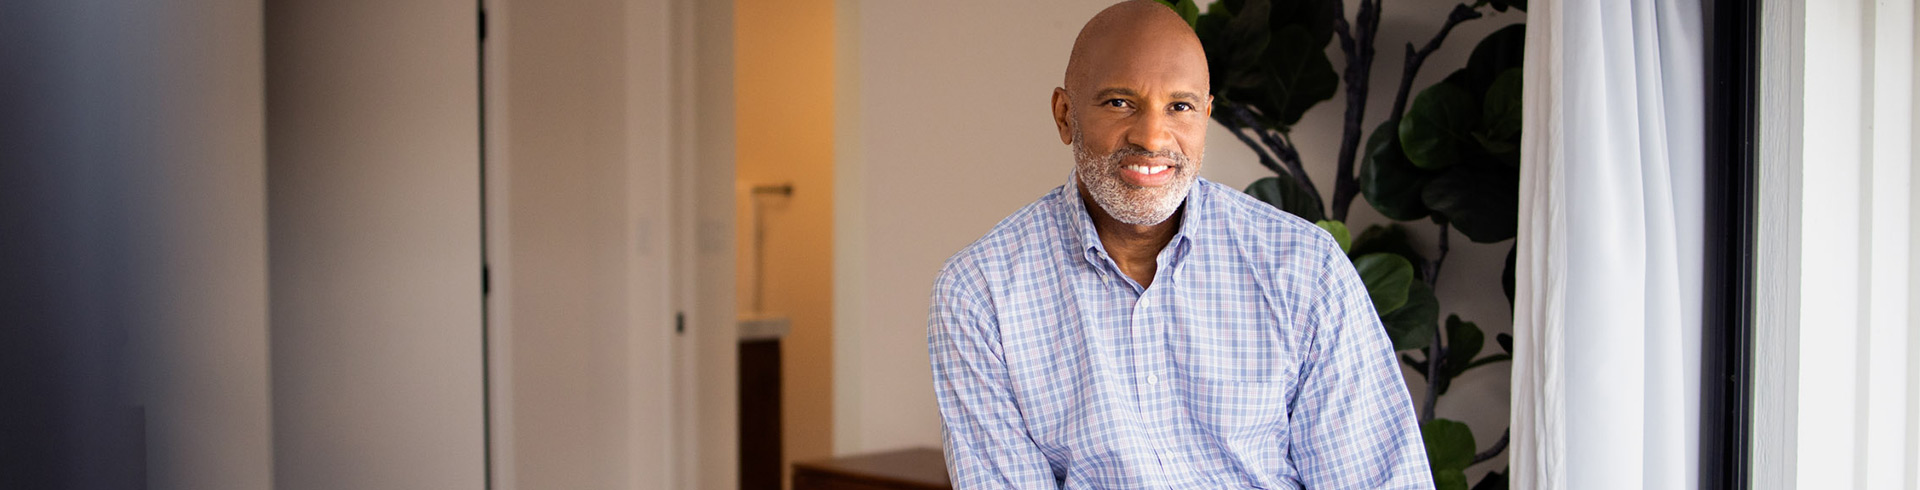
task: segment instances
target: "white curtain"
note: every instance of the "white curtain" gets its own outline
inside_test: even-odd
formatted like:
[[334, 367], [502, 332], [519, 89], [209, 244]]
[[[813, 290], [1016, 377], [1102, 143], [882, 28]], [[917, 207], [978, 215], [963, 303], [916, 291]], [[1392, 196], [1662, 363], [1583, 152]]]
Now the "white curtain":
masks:
[[1686, 0], [1534, 0], [1528, 13], [1522, 179], [1517, 259], [1511, 467], [1513, 488], [1542, 489], [1692, 488], [1697, 486], [1700, 335], [1704, 61], [1700, 5]]

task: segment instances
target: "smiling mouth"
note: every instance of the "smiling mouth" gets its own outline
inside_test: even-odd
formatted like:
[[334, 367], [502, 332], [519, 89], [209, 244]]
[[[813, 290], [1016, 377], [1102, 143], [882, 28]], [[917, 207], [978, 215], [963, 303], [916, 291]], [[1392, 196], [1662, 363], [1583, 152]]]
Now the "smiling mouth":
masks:
[[1155, 175], [1166, 171], [1172, 167], [1165, 165], [1129, 165], [1122, 167], [1127, 170], [1133, 172], [1143, 175]]

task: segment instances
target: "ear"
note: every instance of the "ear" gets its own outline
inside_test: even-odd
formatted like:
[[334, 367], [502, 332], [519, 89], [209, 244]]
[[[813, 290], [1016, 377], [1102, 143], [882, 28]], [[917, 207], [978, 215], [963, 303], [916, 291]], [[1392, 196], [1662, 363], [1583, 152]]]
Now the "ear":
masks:
[[1071, 100], [1064, 88], [1055, 88], [1051, 100], [1053, 116], [1062, 144], [1071, 144], [1073, 128], [1070, 116]]
[[1213, 108], [1214, 97], [1210, 93], [1206, 101], [1205, 111], [1205, 115], [1210, 119]]

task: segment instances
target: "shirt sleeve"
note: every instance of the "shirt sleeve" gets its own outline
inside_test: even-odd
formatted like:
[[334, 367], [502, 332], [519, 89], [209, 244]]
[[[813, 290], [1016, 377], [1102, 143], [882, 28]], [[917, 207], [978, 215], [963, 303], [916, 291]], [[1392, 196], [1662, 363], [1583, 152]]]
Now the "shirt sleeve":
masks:
[[1013, 395], [994, 317], [985, 300], [985, 284], [977, 270], [957, 261], [941, 273], [934, 290], [928, 328], [928, 339], [934, 385], [944, 429], [944, 448], [950, 477], [955, 489], [1026, 489], [1059, 488], [1048, 462], [1030, 437]]
[[1327, 253], [1319, 292], [1323, 293], [1308, 308], [1309, 321], [1315, 326], [1310, 348], [1302, 369], [1302, 379], [1293, 410], [1289, 452], [1305, 488], [1430, 489], [1434, 487], [1417, 419], [1396, 358], [1362, 281], [1348, 260], [1338, 253]]

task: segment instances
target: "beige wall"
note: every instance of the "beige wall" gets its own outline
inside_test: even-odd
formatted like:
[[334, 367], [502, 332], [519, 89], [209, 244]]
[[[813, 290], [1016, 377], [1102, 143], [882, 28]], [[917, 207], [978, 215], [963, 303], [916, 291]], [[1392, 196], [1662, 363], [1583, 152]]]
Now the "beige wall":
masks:
[[[1087, 19], [1112, 2], [1105, 0], [1058, 2], [983, 1], [930, 3], [840, 0], [847, 23], [840, 31], [846, 57], [839, 94], [857, 99], [843, 102], [837, 172], [841, 181], [836, 295], [843, 309], [836, 319], [836, 452], [847, 453], [911, 446], [939, 446], [941, 439], [925, 344], [925, 320], [932, 280], [946, 258], [986, 232], [994, 223], [1066, 180], [1072, 157], [1053, 131], [1048, 104], [1051, 89], [1059, 85], [1073, 38]], [[1444, 312], [1456, 312], [1493, 333], [1510, 331], [1510, 312], [1498, 282], [1508, 244], [1476, 245], [1455, 234], [1439, 294]], [[1388, 2], [1384, 12], [1365, 128], [1384, 120], [1400, 73], [1402, 46], [1409, 42], [1425, 43], [1453, 3]], [[1457, 382], [1438, 408], [1439, 416], [1468, 421], [1483, 445], [1498, 438], [1507, 421], [1508, 370], [1503, 366], [1479, 370]], [[1308, 113], [1293, 134], [1311, 173], [1329, 192], [1344, 105], [1338, 95]], [[1216, 125], [1209, 133], [1204, 178], [1240, 188], [1267, 173], [1242, 144]], [[1414, 84], [1417, 91], [1463, 65], [1474, 44], [1491, 31], [1524, 18], [1516, 11], [1460, 25]], [[1383, 220], [1361, 199], [1352, 208], [1355, 231]], [[1418, 246], [1433, 247], [1431, 226], [1415, 226]], [[1343, 64], [1337, 45], [1328, 46], [1337, 68]]]
[[692, 456], [682, 460], [683, 473], [691, 479], [678, 487], [717, 490], [738, 488], [737, 310], [735, 306], [735, 175], [734, 5], [727, 1], [682, 0], [675, 3], [675, 121], [692, 131], [676, 134], [674, 179], [677, 205], [690, 211], [676, 212], [676, 240], [680, 246], [676, 263], [689, 265], [673, 272], [680, 295], [678, 302], [688, 314], [686, 340], [695, 354], [678, 359], [682, 421], [682, 441], [692, 448]]
[[1064, 182], [1071, 163], [1068, 149], [1058, 143], [1047, 107], [1052, 88], [1059, 84], [1072, 39], [1086, 19], [1110, 2], [1103, 0], [1032, 2], [1003, 0], [972, 2], [847, 2], [856, 39], [857, 80], [841, 85], [853, 112], [842, 117], [859, 143], [837, 157], [837, 171], [848, 185], [840, 188], [839, 226], [840, 268], [849, 269], [834, 294], [861, 305], [838, 314], [835, 329], [837, 342], [835, 452], [846, 454], [911, 446], [939, 447], [941, 438], [926, 347], [926, 313], [933, 279], [944, 260], [1016, 209]]
[[782, 343], [784, 459], [788, 462], [829, 457], [832, 451], [832, 337], [833, 212], [834, 4], [832, 0], [735, 0], [736, 177], [742, 189], [737, 205], [737, 303], [741, 312], [752, 314], [754, 199], [745, 189], [758, 184], [792, 184], [792, 197], [760, 196], [758, 208], [763, 229], [762, 312], [789, 317], [792, 329]]
[[[711, 390], [694, 376], [721, 376], [706, 370], [709, 360], [692, 352], [692, 339], [732, 335], [730, 320], [720, 328], [702, 328], [700, 303], [725, 301], [690, 292], [703, 279], [730, 286], [730, 275], [687, 265], [698, 245], [683, 223], [703, 202], [691, 186], [697, 114], [683, 111], [693, 106], [693, 66], [675, 64], [690, 58], [695, 32], [681, 20], [696, 13], [689, 3], [664, 0], [608, 0], [581, 2], [517, 2], [498, 0], [487, 5], [494, 27], [488, 41], [489, 250], [496, 285], [490, 303], [494, 376], [493, 424], [495, 488], [715, 488], [725, 484], [704, 467], [730, 467], [731, 460], [708, 461], [694, 452], [731, 450], [730, 440], [704, 439], [697, 427], [723, 420], [701, 410]], [[675, 333], [675, 312], [689, 312], [688, 332]]]
[[687, 415], [673, 411], [677, 381], [673, 379], [675, 356], [684, 351], [686, 336], [674, 331], [676, 283], [670, 273], [677, 260], [671, 238], [673, 218], [684, 211], [673, 205], [676, 192], [671, 176], [675, 167], [673, 138], [683, 131], [674, 116], [675, 105], [687, 103], [673, 92], [679, 71], [671, 65], [675, 43], [670, 12], [678, 6], [667, 0], [624, 0], [625, 78], [625, 206], [629, 224], [623, 247], [629, 258], [625, 279], [631, 329], [627, 346], [627, 384], [625, 392], [629, 430], [627, 434], [628, 455], [624, 466], [629, 475], [627, 488], [639, 490], [689, 487], [674, 480], [678, 477], [674, 461], [686, 451], [672, 436]]
[[274, 463], [275, 488], [476, 488], [484, 485], [480, 269], [479, 156], [476, 12], [471, 1], [441, 0], [408, 3], [274, 2], [266, 10], [267, 156]]
[[503, 384], [495, 394], [502, 411], [493, 426], [512, 434], [495, 442], [502, 449], [496, 462], [503, 488], [628, 488], [630, 473], [628, 371], [630, 335], [642, 327], [664, 328], [657, 317], [643, 325], [628, 310], [627, 153], [624, 5], [621, 0], [498, 3], [490, 46], [500, 74], [489, 130], [501, 143], [490, 164], [497, 194], [490, 195], [490, 262], [502, 285], [494, 294], [495, 331], [507, 355], [494, 364]]

